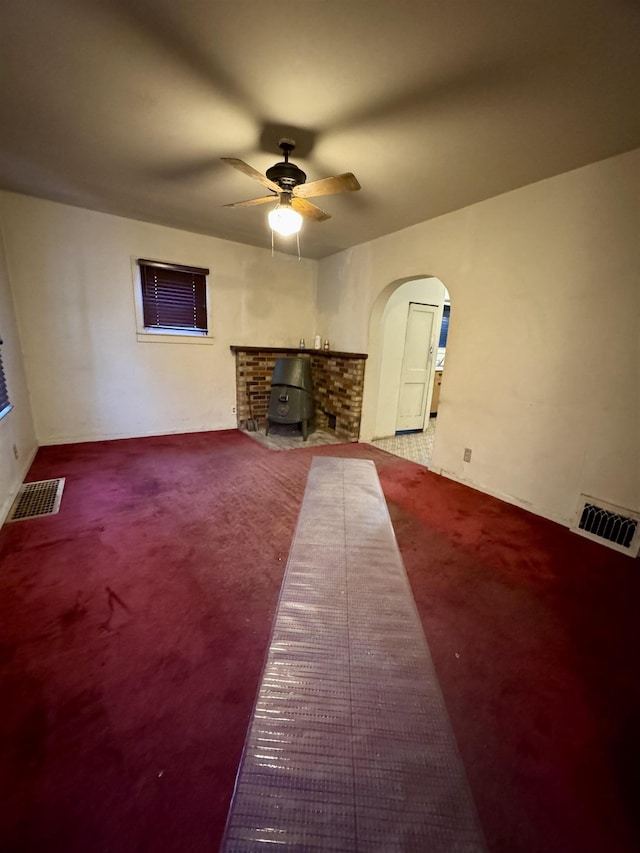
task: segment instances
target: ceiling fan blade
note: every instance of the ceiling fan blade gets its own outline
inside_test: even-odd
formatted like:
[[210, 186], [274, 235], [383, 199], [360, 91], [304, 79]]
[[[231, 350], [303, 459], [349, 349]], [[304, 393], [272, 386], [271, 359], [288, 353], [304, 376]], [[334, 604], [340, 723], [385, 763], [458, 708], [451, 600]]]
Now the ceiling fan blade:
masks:
[[294, 190], [294, 195], [300, 198], [305, 198], [360, 190], [360, 185], [355, 176], [351, 173], [345, 173], [340, 175], [314, 181], [297, 186]]
[[280, 193], [281, 189], [279, 186], [264, 175], [242, 160], [235, 158], [228, 158], [224, 157], [220, 159], [246, 175], [258, 181], [262, 184], [275, 192]]
[[325, 221], [331, 217], [330, 215], [311, 202], [310, 202], [305, 199], [293, 196], [291, 199], [291, 206], [304, 217], [310, 219], [320, 222]]
[[277, 201], [277, 196], [273, 195], [269, 195], [269, 196], [233, 203], [222, 205], [225, 207], [248, 207], [266, 203], [273, 202]]

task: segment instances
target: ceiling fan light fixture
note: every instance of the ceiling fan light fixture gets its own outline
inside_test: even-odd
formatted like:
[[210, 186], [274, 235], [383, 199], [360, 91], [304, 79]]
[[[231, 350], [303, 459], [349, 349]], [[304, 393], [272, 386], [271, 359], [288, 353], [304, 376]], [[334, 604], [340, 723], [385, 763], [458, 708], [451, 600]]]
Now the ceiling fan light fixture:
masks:
[[302, 215], [292, 208], [289, 200], [282, 200], [268, 213], [268, 220], [270, 228], [275, 232], [282, 236], [290, 236], [299, 232], [302, 224]]

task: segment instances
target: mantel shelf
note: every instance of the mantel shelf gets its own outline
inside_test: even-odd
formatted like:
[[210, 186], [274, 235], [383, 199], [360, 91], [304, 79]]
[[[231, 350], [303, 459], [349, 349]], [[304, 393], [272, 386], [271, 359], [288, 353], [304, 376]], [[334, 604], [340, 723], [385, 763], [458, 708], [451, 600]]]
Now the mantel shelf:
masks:
[[230, 349], [232, 353], [242, 352], [247, 353], [257, 352], [264, 353], [279, 353], [301, 355], [310, 355], [324, 357], [336, 357], [361, 360], [366, 360], [369, 354], [363, 353], [355, 353], [321, 349], [309, 348], [304, 349], [287, 347], [259, 347], [253, 346], [231, 345]]

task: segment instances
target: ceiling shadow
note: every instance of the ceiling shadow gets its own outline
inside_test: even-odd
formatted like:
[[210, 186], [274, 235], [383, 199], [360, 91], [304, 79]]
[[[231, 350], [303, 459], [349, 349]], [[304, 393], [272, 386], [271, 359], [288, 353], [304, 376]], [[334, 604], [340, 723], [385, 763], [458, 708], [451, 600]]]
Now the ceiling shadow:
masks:
[[378, 100], [350, 113], [333, 123], [327, 132], [343, 131], [362, 125], [414, 115], [418, 116], [432, 110], [454, 109], [464, 103], [479, 102], [507, 89], [518, 89], [525, 83], [533, 79], [534, 71], [548, 62], [546, 51], [538, 50], [524, 61], [521, 54], [516, 65], [512, 57], [506, 57], [499, 60], [485, 61], [468, 66], [452, 74], [443, 75], [440, 80], [420, 81], [403, 92], [395, 91]]
[[[208, 83], [214, 86], [217, 94], [222, 95], [245, 110], [250, 115], [259, 115], [261, 111], [257, 102], [252, 99], [249, 93], [240, 87], [222, 64], [217, 62], [213, 54], [202, 50], [180, 27], [180, 16], [168, 14], [161, 4], [148, 0], [89, 0], [104, 10], [112, 10], [145, 39], [153, 38], [155, 42], [168, 55]], [[173, 8], [180, 10], [180, 5], [176, 4]]]
[[282, 138], [292, 139], [295, 143], [295, 149], [291, 156], [291, 160], [295, 161], [296, 157], [303, 158], [308, 158], [311, 154], [315, 145], [318, 132], [311, 129], [276, 123], [265, 122], [259, 138], [259, 147], [262, 152], [277, 155], [281, 154], [278, 144]]
[[149, 165], [144, 170], [148, 177], [163, 180], [177, 182], [183, 181], [187, 182], [213, 178], [218, 172], [222, 172], [226, 168], [220, 158], [209, 156], [196, 158], [191, 161], [185, 161], [170, 163]]

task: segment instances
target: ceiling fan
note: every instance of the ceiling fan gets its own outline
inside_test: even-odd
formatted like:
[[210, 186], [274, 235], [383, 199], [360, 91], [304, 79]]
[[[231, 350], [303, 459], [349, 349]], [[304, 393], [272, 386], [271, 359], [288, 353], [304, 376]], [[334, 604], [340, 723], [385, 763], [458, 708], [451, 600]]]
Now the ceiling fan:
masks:
[[306, 183], [306, 174], [293, 163], [289, 162], [289, 156], [295, 148], [295, 141], [283, 137], [279, 142], [279, 148], [283, 151], [284, 160], [275, 164], [263, 174], [240, 159], [223, 157], [222, 160], [268, 188], [272, 194], [263, 197], [224, 205], [226, 207], [247, 207], [277, 201], [276, 207], [269, 212], [269, 223], [272, 230], [284, 236], [297, 233], [300, 229], [303, 217], [320, 222], [329, 219], [330, 215], [308, 200], [308, 198], [345, 192], [358, 191], [361, 185], [351, 172]]

